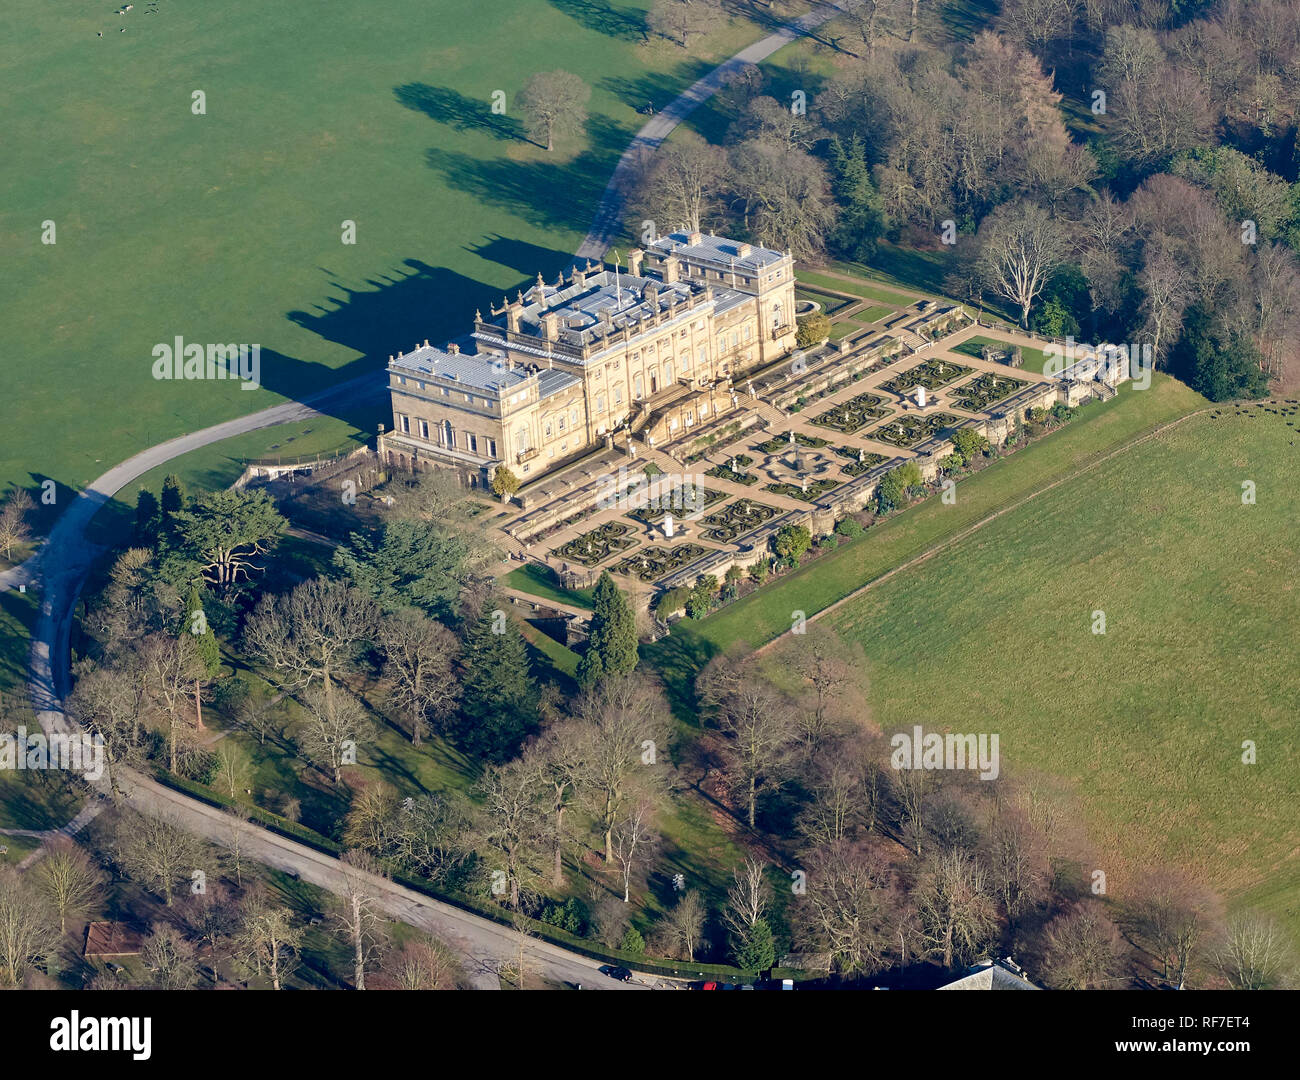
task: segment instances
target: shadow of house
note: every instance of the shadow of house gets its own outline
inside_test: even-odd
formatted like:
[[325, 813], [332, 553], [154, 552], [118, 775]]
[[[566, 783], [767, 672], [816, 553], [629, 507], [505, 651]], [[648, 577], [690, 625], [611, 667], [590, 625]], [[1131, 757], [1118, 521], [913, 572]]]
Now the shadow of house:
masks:
[[454, 89], [417, 82], [395, 87], [393, 93], [397, 101], [406, 108], [423, 113], [432, 119], [462, 133], [483, 132], [499, 139], [531, 142], [519, 120], [511, 116], [493, 113], [490, 101], [466, 97]]
[[[355, 289], [336, 281], [329, 286], [340, 294], [310, 309], [287, 312], [289, 320], [321, 337], [362, 354], [360, 358], [342, 370], [347, 375], [382, 371], [390, 354], [407, 349], [418, 340], [442, 340], [461, 335], [472, 320], [473, 311], [499, 297], [500, 290], [450, 270], [429, 265], [417, 259], [405, 259], [399, 268], [366, 280], [370, 288]], [[278, 388], [264, 378], [270, 389]]]
[[508, 268], [520, 274], [522, 280], [532, 281], [539, 272], [549, 281], [573, 262], [572, 254], [539, 245], [512, 239], [493, 233], [476, 245], [466, 245], [466, 250], [486, 260]]

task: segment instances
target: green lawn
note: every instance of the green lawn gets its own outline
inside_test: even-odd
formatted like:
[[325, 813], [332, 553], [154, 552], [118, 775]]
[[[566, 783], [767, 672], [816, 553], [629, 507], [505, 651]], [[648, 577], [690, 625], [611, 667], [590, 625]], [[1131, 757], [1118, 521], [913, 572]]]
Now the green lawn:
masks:
[[[1284, 418], [1252, 408], [1248, 418], [1202, 414], [1006, 515], [966, 540], [836, 610], [808, 630], [860, 642], [868, 656], [869, 714], [884, 730], [917, 722], [1000, 734], [1003, 769], [1012, 776], [1046, 772], [1065, 779], [1088, 827], [1097, 865], [1106, 869], [1112, 897], [1122, 899], [1137, 870], [1169, 863], [1203, 874], [1224, 893], [1282, 915], [1300, 938], [1300, 873], [1294, 855], [1300, 843], [1300, 747], [1295, 738], [1297, 676], [1291, 659], [1300, 632], [1294, 571], [1300, 556], [1293, 476], [1300, 451]], [[769, 662], [780, 668], [807, 639], [783, 640]], [[1257, 485], [1257, 505], [1243, 505], [1241, 483], [1249, 478]], [[1257, 745], [1258, 765], [1242, 764], [1243, 740]], [[1106, 634], [1092, 633], [1093, 611], [1106, 612]]]
[[573, 590], [561, 588], [557, 574], [551, 568], [535, 563], [529, 563], [503, 576], [500, 580], [507, 586], [540, 598], [581, 608], [593, 609], [592, 588]]
[[840, 310], [855, 302], [851, 299], [814, 289], [804, 287], [800, 285], [796, 290], [796, 300], [811, 300], [821, 305], [822, 313], [832, 317]]
[[[122, 19], [107, 5], [29, 4], [7, 21], [0, 98], [25, 103], [7, 116], [0, 184], [6, 195], [0, 211], [0, 324], [6, 327], [7, 362], [0, 374], [0, 397], [22, 403], [24, 426], [0, 442], [0, 483], [49, 477], [74, 489], [144, 447], [377, 367], [394, 350], [463, 331], [473, 312], [540, 270], [553, 278], [583, 237], [614, 163], [643, 118], [635, 111], [649, 99], [661, 105], [718, 61], [762, 35], [757, 25], [736, 18], [687, 51], [662, 40], [642, 45], [643, 0], [606, 4], [403, 0], [316, 8], [241, 0], [168, 0], [152, 15], [139, 4]], [[531, 73], [559, 68], [577, 73], [593, 87], [588, 128], [549, 154], [526, 139], [512, 100]], [[152, 378], [153, 347], [179, 336], [187, 341], [261, 344], [263, 390], [248, 392], [229, 382], [167, 382]], [[385, 415], [383, 398], [338, 413], [341, 425], [370, 434]], [[343, 243], [343, 222], [356, 222], [355, 244]], [[45, 221], [54, 222], [56, 243], [41, 243]], [[205, 114], [192, 112], [195, 90], [205, 93]], [[504, 93], [506, 114], [490, 111], [497, 91]]]
[[912, 297], [875, 286], [862, 281], [809, 271], [802, 270], [797, 272], [798, 280], [801, 284], [815, 286], [853, 295], [897, 308], [909, 306], [915, 302]]
[[[981, 347], [985, 345], [993, 345], [1010, 351], [1014, 344], [1004, 340], [983, 336], [974, 336], [953, 347], [951, 351], [979, 358], [981, 354]], [[1024, 370], [1042, 374], [1047, 361], [1047, 356], [1042, 350], [1026, 346], [1021, 346]], [[1014, 369], [1008, 369], [1008, 373], [1014, 375]]]
[[868, 324], [878, 321], [893, 313], [897, 309], [884, 305], [873, 305], [864, 308], [851, 315], [851, 319], [859, 323]]
[[1137, 435], [1204, 405], [1201, 397], [1169, 377], [1158, 377], [1147, 391], [1126, 388], [1113, 400], [1086, 406], [1067, 426], [960, 483], [954, 506], [931, 499], [869, 529], [860, 539], [841, 544], [837, 550], [699, 622], [685, 620], [676, 624], [671, 635], [645, 650], [673, 683], [689, 677], [712, 654], [745, 644], [755, 648], [790, 629], [795, 610], [813, 614], [877, 577], [1021, 497], [1071, 473]]

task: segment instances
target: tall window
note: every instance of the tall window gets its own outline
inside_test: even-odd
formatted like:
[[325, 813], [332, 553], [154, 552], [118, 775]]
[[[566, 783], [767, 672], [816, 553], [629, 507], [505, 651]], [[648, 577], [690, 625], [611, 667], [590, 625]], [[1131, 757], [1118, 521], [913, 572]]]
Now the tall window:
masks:
[[429, 426], [427, 421], [423, 419], [419, 421], [420, 429], [420, 437], [427, 441], [429, 438]]

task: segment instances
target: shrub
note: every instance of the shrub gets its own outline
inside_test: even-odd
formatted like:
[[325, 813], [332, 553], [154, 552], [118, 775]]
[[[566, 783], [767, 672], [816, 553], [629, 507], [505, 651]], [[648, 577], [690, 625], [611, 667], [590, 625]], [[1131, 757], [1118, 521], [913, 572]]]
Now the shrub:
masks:
[[646, 948], [646, 943], [642, 934], [633, 927], [629, 927], [620, 940], [619, 949], [624, 952], [636, 955], [644, 955]]
[[876, 490], [876, 500], [880, 512], [886, 513], [901, 505], [906, 495], [906, 486], [901, 478], [902, 468], [900, 467], [885, 474], [881, 479]]
[[963, 429], [954, 433], [950, 440], [957, 452], [954, 457], [960, 456], [960, 462], [964, 464], [973, 460], [976, 455], [985, 451], [989, 444], [985, 436], [971, 429]]
[[831, 322], [827, 315], [819, 311], [806, 316], [797, 318], [796, 344], [801, 348], [808, 348], [820, 343], [828, 338], [831, 330]]
[[581, 936], [586, 924], [585, 912], [577, 899], [572, 897], [561, 903], [551, 900], [546, 901], [538, 916], [539, 921], [562, 929], [577, 936]]
[[851, 539], [861, 536], [865, 531], [862, 525], [855, 519], [851, 517], [847, 517], [839, 521], [835, 527], [835, 532], [841, 536]]
[[662, 617], [666, 617], [678, 611], [684, 609], [691, 596], [691, 589], [687, 587], [678, 587], [664, 591], [657, 600], [655, 610]]
[[776, 554], [787, 560], [793, 560], [792, 565], [797, 566], [799, 557], [808, 550], [811, 545], [811, 533], [807, 527], [799, 525], [786, 525], [773, 537], [773, 549]]

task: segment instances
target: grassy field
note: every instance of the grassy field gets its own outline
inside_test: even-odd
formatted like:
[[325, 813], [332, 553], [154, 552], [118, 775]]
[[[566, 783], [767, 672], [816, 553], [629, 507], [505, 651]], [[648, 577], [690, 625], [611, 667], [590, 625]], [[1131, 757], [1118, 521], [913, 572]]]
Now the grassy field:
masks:
[[543, 599], [589, 609], [593, 608], [592, 589], [569, 590], [562, 587], [554, 570], [535, 563], [529, 563], [503, 576], [500, 580], [504, 585]]
[[[22, 406], [24, 423], [0, 442], [0, 483], [46, 478], [75, 488], [141, 448], [375, 367], [397, 348], [462, 331], [473, 311], [540, 270], [553, 277], [584, 235], [614, 162], [643, 118], [635, 112], [649, 100], [659, 105], [718, 61], [762, 34], [760, 27], [736, 18], [687, 52], [663, 40], [642, 44], [643, 0], [611, 6], [576, 2], [386, 0], [382, 5], [332, 4], [324, 11], [243, 0], [166, 0], [154, 15], [141, 8], [116, 18], [108, 5], [24, 5], [8, 19], [0, 96], [25, 103], [7, 117], [4, 155], [0, 155], [1, 324], [7, 329], [0, 395]], [[527, 139], [512, 100], [531, 73], [560, 68], [577, 73], [593, 88], [586, 134], [565, 140], [550, 155]], [[249, 393], [228, 382], [154, 381], [152, 348], [179, 335], [188, 341], [261, 344], [263, 389]], [[381, 402], [338, 414], [340, 424], [370, 433], [384, 416]], [[490, 111], [497, 90], [509, 104], [504, 116]], [[355, 244], [343, 243], [343, 222], [356, 222]], [[54, 222], [54, 244], [41, 242], [45, 221]], [[207, 95], [198, 115], [194, 91]], [[58, 437], [32, 437], [44, 426]]]
[[1070, 474], [1132, 438], [1204, 405], [1204, 400], [1173, 379], [1157, 377], [1149, 390], [1123, 389], [1117, 398], [1085, 407], [1071, 423], [1012, 456], [994, 464], [958, 485], [955, 505], [947, 505], [933, 498], [869, 529], [863, 537], [840, 545], [833, 553], [727, 607], [698, 624], [687, 620], [675, 624], [672, 634], [649, 648], [647, 654], [673, 683], [689, 677], [714, 653], [745, 645], [757, 647], [790, 629], [795, 610], [811, 615], [863, 585], [1029, 493]]
[[915, 302], [912, 297], [873, 285], [866, 282], [845, 277], [838, 277], [816, 272], [800, 270], [797, 275], [800, 283], [805, 285], [838, 291], [856, 296], [895, 308], [908, 306]]
[[[1191, 867], [1226, 894], [1281, 915], [1300, 938], [1300, 869], [1294, 857], [1300, 842], [1300, 747], [1294, 738], [1297, 682], [1291, 655], [1300, 630], [1294, 569], [1300, 557], [1293, 476], [1300, 454], [1293, 429], [1278, 415], [1252, 408], [1217, 419], [1203, 413], [998, 519], [970, 538], [839, 608], [808, 630], [860, 642], [867, 654], [870, 715], [885, 730], [915, 722], [999, 733], [1005, 771], [1052, 773], [1070, 782], [1113, 896], [1122, 897], [1135, 869], [1167, 864]], [[807, 641], [787, 638], [771, 656], [778, 668]], [[1242, 764], [1242, 741], [1257, 743], [1258, 765]], [[1247, 478], [1257, 485], [1257, 504], [1242, 505], [1242, 484]], [[1106, 634], [1090, 630], [1095, 610], [1106, 612]]]

